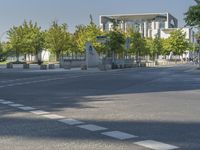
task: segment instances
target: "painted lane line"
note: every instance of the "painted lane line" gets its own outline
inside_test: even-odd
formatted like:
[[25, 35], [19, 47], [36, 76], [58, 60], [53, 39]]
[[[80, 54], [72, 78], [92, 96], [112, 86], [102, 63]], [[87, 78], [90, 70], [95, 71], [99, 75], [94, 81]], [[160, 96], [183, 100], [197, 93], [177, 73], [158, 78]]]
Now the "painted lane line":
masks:
[[61, 80], [65, 79], [64, 76], [63, 78], [59, 78], [49, 79], [40, 80], [32, 81], [17, 83], [9, 84], [2, 86], [0, 86], [0, 88], [9, 87], [17, 86], [26, 85], [34, 83], [46, 82], [51, 81]]
[[78, 120], [72, 119], [63, 119], [58, 121], [66, 124], [69, 125], [75, 125], [84, 124], [84, 122]]
[[0, 98], [0, 102], [5, 102], [5, 100], [1, 99]]
[[9, 106], [14, 107], [23, 107], [25, 105], [19, 104], [9, 104]]
[[38, 115], [43, 115], [51, 113], [49, 112], [48, 112], [40, 110], [36, 110], [34, 111], [29, 111], [32, 113]]
[[0, 83], [9, 83], [19, 81], [32, 80], [36, 80], [40, 79], [41, 81], [42, 78], [46, 79], [48, 77], [49, 79], [49, 76], [42, 76], [42, 77], [38, 77], [26, 78], [22, 78], [18, 79], [8, 80], [0, 81]]
[[81, 125], [77, 126], [77, 127], [91, 131], [97, 131], [106, 130], [108, 129], [100, 126], [99, 126], [91, 124], [86, 124], [88, 125]]
[[31, 111], [36, 109], [36, 108], [25, 106], [23, 107], [18, 107], [19, 109], [27, 111]]
[[122, 140], [134, 138], [138, 137], [139, 136], [132, 135], [124, 132], [118, 131], [112, 131], [108, 132], [105, 132], [101, 134], [104, 135], [117, 139]]
[[13, 104], [13, 102], [9, 101], [3, 101], [5, 102], [0, 102], [2, 104]]
[[179, 147], [171, 145], [156, 141], [150, 140], [144, 140], [146, 141], [135, 142], [134, 144], [148, 148], [156, 150], [169, 150], [178, 149]]
[[47, 115], [41, 115], [44, 117], [51, 119], [62, 119], [66, 117], [54, 114], [49, 114]]

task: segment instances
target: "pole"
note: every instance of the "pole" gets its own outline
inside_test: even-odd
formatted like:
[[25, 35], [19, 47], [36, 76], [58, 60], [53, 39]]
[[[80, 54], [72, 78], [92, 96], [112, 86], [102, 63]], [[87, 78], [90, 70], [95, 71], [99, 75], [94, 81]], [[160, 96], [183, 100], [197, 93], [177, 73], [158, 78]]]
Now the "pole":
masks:
[[199, 44], [199, 48], [198, 57], [199, 68], [200, 70], [200, 36], [198, 37], [197, 38], [197, 43]]
[[199, 48], [198, 59], [199, 63], [198, 61], [199, 65], [199, 70], [200, 68], [200, 35], [197, 39], [197, 43], [199, 44]]

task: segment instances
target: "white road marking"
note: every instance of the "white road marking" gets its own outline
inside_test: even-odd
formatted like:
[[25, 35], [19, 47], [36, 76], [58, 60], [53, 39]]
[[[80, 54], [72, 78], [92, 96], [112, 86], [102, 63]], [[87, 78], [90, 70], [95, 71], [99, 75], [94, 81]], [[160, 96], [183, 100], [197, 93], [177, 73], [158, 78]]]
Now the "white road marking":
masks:
[[[44, 79], [31, 81], [19, 82], [17, 83], [12, 83], [0, 86], [0, 88], [10, 87], [17, 86], [26, 85], [34, 83], [46, 82], [51, 81], [61, 80], [65, 79], [69, 79], [70, 78], [71, 79], [83, 77], [86, 77], [91, 76], [96, 74], [86, 74], [88, 75], [84, 75], [74, 76], [76, 75], [69, 77], [65, 77], [67, 76], [54, 78]], [[30, 78], [31, 80], [33, 79], [31, 78]], [[16, 80], [11, 80], [14, 81]], [[20, 79], [18, 80], [20, 81]]]
[[88, 125], [81, 125], [77, 126], [77, 127], [91, 131], [96, 131], [104, 130], [108, 129], [100, 126], [99, 126], [91, 124], [86, 124]]
[[5, 102], [5, 100], [1, 99], [0, 98], [0, 102]]
[[105, 132], [101, 134], [114, 138], [122, 140], [134, 138], [138, 137], [137, 136], [129, 134], [124, 132], [118, 131], [112, 131], [108, 132]]
[[146, 141], [135, 142], [134, 144], [148, 148], [156, 150], [169, 150], [178, 149], [179, 147], [163, 143], [151, 140], [144, 140]]
[[4, 102], [0, 102], [2, 104], [13, 104], [13, 102], [9, 101], [2, 101]]
[[23, 107], [25, 105], [19, 104], [9, 104], [9, 106], [14, 107]]
[[62, 119], [66, 117], [54, 114], [50, 114], [48, 115], [41, 115], [44, 117], [51, 119]]
[[32, 81], [17, 83], [9, 84], [1, 86], [0, 87], [0, 88], [9, 87], [21, 85], [26, 85], [34, 83], [38, 83], [43, 82], [52, 81], [65, 79], [67, 77], [64, 77], [60, 78], [48, 79], [40, 80]]
[[23, 107], [18, 107], [19, 109], [27, 111], [31, 111], [37, 109], [32, 107], [26, 106]]
[[34, 111], [29, 111], [32, 113], [38, 115], [43, 115], [51, 113], [49, 112], [48, 112], [40, 110], [36, 110]]
[[85, 123], [84, 122], [73, 119], [63, 119], [58, 121], [60, 121], [60, 122], [70, 125], [77, 125]]

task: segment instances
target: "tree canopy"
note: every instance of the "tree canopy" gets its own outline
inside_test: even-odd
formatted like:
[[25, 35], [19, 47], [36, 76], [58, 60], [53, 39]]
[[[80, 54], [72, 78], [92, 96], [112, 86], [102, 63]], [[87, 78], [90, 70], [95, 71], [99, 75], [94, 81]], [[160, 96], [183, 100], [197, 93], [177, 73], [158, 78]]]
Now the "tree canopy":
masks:
[[107, 50], [111, 53], [109, 54], [110, 56], [112, 52], [112, 55], [116, 55], [112, 57], [116, 57], [117, 52], [119, 54], [123, 52], [124, 50], [125, 39], [125, 35], [120, 31], [116, 29], [116, 30], [111, 31], [107, 33], [108, 40], [108, 44], [107, 42], [109, 49]]
[[185, 20], [187, 25], [189, 26], [200, 27], [200, 16], [199, 18], [200, 14], [200, 2], [199, 0], [195, 0], [197, 3], [197, 5], [191, 6], [187, 12], [185, 14]]
[[17, 60], [18, 62], [19, 60], [19, 55], [22, 54], [35, 54], [37, 58], [37, 54], [43, 49], [44, 45], [44, 41], [43, 34], [41, 31], [41, 27], [38, 26], [37, 23], [33, 23], [32, 21], [28, 22], [24, 21], [24, 23], [18, 27], [14, 26], [8, 31], [8, 38], [9, 40], [8, 45], [9, 49], [14, 50], [16, 54]]
[[66, 23], [60, 25], [56, 22], [58, 21], [53, 21], [49, 29], [45, 33], [45, 45], [46, 49], [50, 50], [52, 53], [56, 54], [56, 58], [58, 61], [63, 53], [64, 52], [69, 50], [69, 46], [70, 36], [69, 32], [67, 30], [67, 24], [64, 24]]
[[127, 36], [129, 36], [131, 40], [131, 42], [129, 52], [130, 54], [134, 54], [137, 56], [137, 60], [139, 56], [145, 56], [143, 55], [147, 54], [146, 43], [145, 39], [142, 37], [141, 33], [138, 32], [140, 31], [135, 30], [130, 28], [129, 30], [128, 28]]
[[181, 55], [187, 50], [189, 45], [189, 41], [185, 38], [186, 34], [184, 33], [179, 29], [177, 30], [176, 30], [170, 33], [170, 37], [168, 39], [168, 49], [176, 55]]

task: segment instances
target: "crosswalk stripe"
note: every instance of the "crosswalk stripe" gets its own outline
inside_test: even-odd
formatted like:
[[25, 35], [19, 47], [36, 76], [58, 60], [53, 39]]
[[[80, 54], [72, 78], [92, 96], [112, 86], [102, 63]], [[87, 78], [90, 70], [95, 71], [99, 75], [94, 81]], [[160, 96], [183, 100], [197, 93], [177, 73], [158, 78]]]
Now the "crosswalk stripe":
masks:
[[58, 121], [60, 121], [60, 122], [70, 125], [77, 125], [85, 123], [83, 122], [78, 120], [72, 119], [63, 119]]
[[123, 132], [119, 131], [109, 131], [111, 132], [105, 132], [101, 134], [117, 139], [122, 140], [128, 139], [135, 138], [137, 137], [137, 136]]
[[85, 125], [81, 125], [77, 126], [77, 127], [91, 131], [97, 131], [104, 130], [108, 129], [106, 128], [92, 124], [87, 124]]
[[147, 140], [143, 141], [135, 142], [135, 144], [141, 146], [155, 150], [172, 150], [180, 148], [179, 147], [171, 145], [156, 141], [152, 140]]
[[51, 119], [62, 119], [66, 117], [54, 114], [49, 114], [47, 115], [41, 115], [44, 117]]

